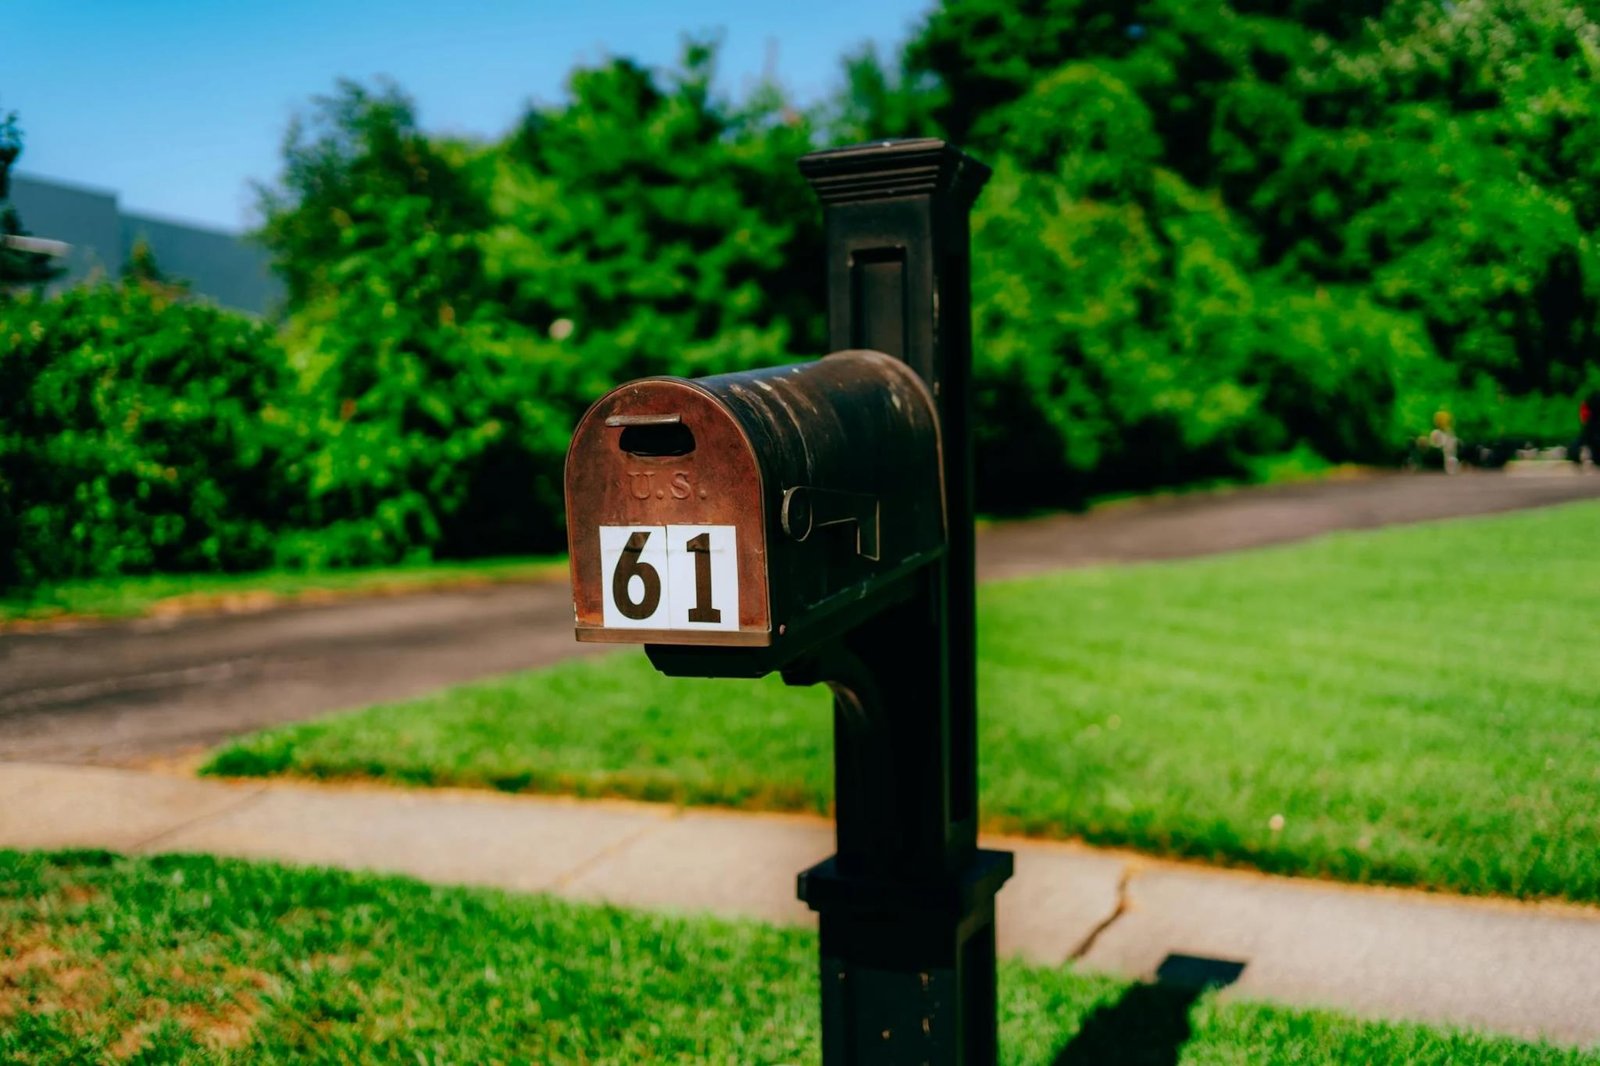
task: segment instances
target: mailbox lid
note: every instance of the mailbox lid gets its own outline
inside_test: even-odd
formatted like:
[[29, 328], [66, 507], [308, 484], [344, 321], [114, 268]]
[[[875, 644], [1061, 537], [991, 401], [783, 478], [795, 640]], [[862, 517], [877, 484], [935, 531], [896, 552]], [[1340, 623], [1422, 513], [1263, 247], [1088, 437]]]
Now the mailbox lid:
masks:
[[870, 497], [881, 504], [882, 562], [892, 564], [942, 546], [946, 533], [941, 434], [935, 402], [925, 383], [906, 363], [882, 352], [850, 349], [807, 362], [698, 379], [692, 384], [709, 392], [738, 419], [752, 442], [770, 489], [784, 495], [797, 488]]
[[942, 555], [947, 539], [940, 426], [934, 400], [923, 380], [903, 362], [880, 352], [853, 349], [797, 364], [697, 379], [693, 384], [713, 395], [741, 423], [762, 467], [769, 515], [768, 568], [771, 620], [778, 635], [825, 624], [829, 616], [866, 598], [900, 575]]
[[651, 377], [620, 386], [597, 401], [579, 422], [569, 449], [565, 470], [569, 549], [577, 638], [582, 641], [727, 646], [769, 646], [773, 640], [766, 563], [768, 521], [762, 472], [744, 428], [715, 398], [688, 380]]

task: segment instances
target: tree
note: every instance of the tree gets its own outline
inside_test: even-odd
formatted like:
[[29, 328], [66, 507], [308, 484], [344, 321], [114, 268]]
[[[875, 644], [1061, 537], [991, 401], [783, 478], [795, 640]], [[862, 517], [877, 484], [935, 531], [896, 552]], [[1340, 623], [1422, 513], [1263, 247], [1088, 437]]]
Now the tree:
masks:
[[498, 221], [485, 243], [489, 271], [512, 318], [561, 339], [577, 396], [586, 402], [620, 380], [648, 373], [700, 374], [754, 367], [820, 351], [823, 339], [819, 280], [823, 271], [818, 210], [794, 163], [811, 145], [808, 125], [768, 86], [738, 106], [714, 94], [715, 52], [708, 44], [689, 42], [678, 70], [656, 73], [623, 58], [573, 73], [565, 106], [530, 110], [495, 162], [492, 206]]
[[152, 294], [171, 300], [177, 299], [189, 293], [190, 285], [187, 281], [169, 275], [160, 265], [147, 240], [141, 236], [134, 241], [122, 270], [121, 277], [124, 283], [139, 287]]
[[897, 62], [880, 57], [875, 45], [868, 44], [845, 57], [843, 64], [844, 86], [835, 96], [824, 118], [829, 144], [862, 143], [876, 139], [938, 136], [940, 131], [932, 112], [938, 83], [926, 74], [917, 74], [907, 69], [903, 57]]
[[[1222, 257], [1243, 282], [1235, 297], [1246, 318], [1277, 314], [1290, 337], [1365, 338], [1389, 368], [1360, 393], [1401, 418], [1448, 405], [1469, 434], [1509, 432], [1559, 439], [1566, 427], [1547, 420], [1548, 396], [1568, 396], [1599, 379], [1600, 267], [1592, 236], [1600, 222], [1600, 128], [1594, 99], [1600, 41], [1594, 17], [1576, 0], [1399, 0], [1234, 0], [1218, 5], [1155, 0], [946, 0], [928, 18], [905, 51], [907, 75], [936, 81], [933, 114], [947, 133], [1019, 168], [1039, 212], [1035, 239], [1022, 229], [1004, 252], [1048, 269], [1018, 242], [1060, 238], [1057, 201], [1083, 217], [1090, 205], [1108, 205], [1142, 181], [1147, 189], [1183, 186], [1220, 211], [1241, 239]], [[1250, 391], [1252, 408], [1285, 416], [1290, 440], [1316, 438], [1329, 459], [1369, 453], [1388, 416], [1373, 410], [1360, 433], [1346, 419], [1338, 432], [1304, 403], [1288, 403], [1282, 360], [1268, 346], [1235, 380], [1279, 383]], [[1179, 294], [1166, 279], [1142, 321], [1179, 346], [1149, 360], [1150, 395], [1198, 350], [1180, 318], [1162, 319], [1160, 309]], [[1156, 203], [1146, 191], [1133, 198], [1153, 238], [1151, 263], [1175, 262]], [[1077, 389], [1101, 392], [1087, 366], [1067, 371]], [[1313, 316], [1315, 328], [1284, 318], [1288, 307]], [[1058, 282], [1029, 276], [1025, 284], [1046, 292]], [[1121, 398], [1117, 410], [1138, 411], [1138, 399]]]
[[1382, 0], [1245, 0], [1198, 4], [1177, 0], [947, 0], [934, 9], [907, 46], [905, 62], [910, 74], [933, 80], [934, 115], [948, 135], [966, 143], [983, 117], [1025, 95], [1037, 81], [1066, 64], [1089, 61], [1111, 69], [1145, 98], [1167, 145], [1166, 164], [1192, 178], [1191, 154], [1202, 149], [1212, 106], [1221, 87], [1241, 79], [1277, 83], [1293, 78], [1298, 67], [1310, 59], [1315, 40], [1339, 40], [1356, 33], [1385, 6]]
[[1500, 403], [1538, 412], [1518, 399], [1554, 394], [1569, 398], [1600, 377], [1600, 265], [1592, 237], [1600, 221], [1600, 116], [1592, 89], [1600, 75], [1600, 28], [1581, 6], [1566, 0], [1466, 0], [1448, 5], [1401, 5], [1336, 47], [1302, 78], [1300, 109], [1307, 120], [1285, 137], [1276, 168], [1260, 168], [1253, 189], [1236, 186], [1230, 197], [1264, 232], [1271, 267], [1309, 280], [1360, 285], [1388, 306], [1419, 316], [1456, 374], [1454, 393], [1469, 432], [1556, 433], [1560, 426], [1521, 425], [1493, 411]]
[[[275, 256], [275, 267], [288, 289], [287, 311], [293, 312], [336, 293], [346, 281], [340, 267], [349, 257], [424, 237], [422, 230], [391, 233], [378, 224], [392, 212], [434, 233], [474, 232], [486, 223], [485, 206], [454, 159], [448, 159], [418, 126], [414, 103], [395, 84], [381, 79], [370, 87], [342, 78], [332, 94], [314, 98], [309, 112], [294, 116], [282, 144], [283, 171], [276, 184], [257, 187], [258, 203], [264, 222], [260, 236]], [[457, 286], [471, 270], [464, 255], [436, 265], [449, 269], [448, 282]]]
[[285, 141], [283, 177], [261, 193], [263, 234], [288, 285], [289, 340], [313, 410], [299, 467], [310, 489], [304, 535], [285, 548], [294, 557], [332, 563], [393, 559], [412, 554], [468, 555], [554, 548], [561, 534], [563, 456], [575, 418], [601, 391], [628, 377], [667, 372], [695, 374], [757, 366], [821, 350], [820, 233], [814, 204], [793, 163], [809, 146], [807, 124], [769, 87], [737, 107], [713, 93], [714, 48], [691, 42], [678, 70], [654, 72], [622, 59], [573, 73], [568, 104], [530, 109], [505, 143], [487, 146], [430, 139], [418, 126], [413, 103], [393, 86], [343, 83], [293, 124]]
[[1076, 486], [1076, 495], [1245, 472], [1253, 458], [1307, 446], [1330, 458], [1386, 459], [1402, 434], [1400, 396], [1426, 376], [1433, 354], [1422, 331], [1348, 290], [1298, 291], [1260, 273], [1255, 239], [1215, 193], [1197, 189], [1161, 164], [1155, 116], [1130, 86], [1097, 64], [1076, 62], [1043, 79], [1026, 96], [984, 119], [982, 134], [1005, 148], [974, 218], [981, 459], [989, 505], [1037, 505], [1039, 484]]
[[288, 289], [289, 345], [302, 374], [307, 414], [297, 468], [307, 487], [308, 503], [294, 523], [308, 531], [284, 544], [290, 559], [318, 564], [388, 562], [447, 546], [464, 503], [487, 488], [480, 483], [493, 456], [515, 432], [515, 376], [507, 368], [500, 311], [486, 303], [479, 237], [489, 220], [486, 203], [467, 173], [472, 147], [435, 143], [418, 128], [412, 102], [391, 84], [370, 88], [346, 81], [294, 122], [284, 143], [284, 172], [276, 186], [261, 189], [262, 233]]

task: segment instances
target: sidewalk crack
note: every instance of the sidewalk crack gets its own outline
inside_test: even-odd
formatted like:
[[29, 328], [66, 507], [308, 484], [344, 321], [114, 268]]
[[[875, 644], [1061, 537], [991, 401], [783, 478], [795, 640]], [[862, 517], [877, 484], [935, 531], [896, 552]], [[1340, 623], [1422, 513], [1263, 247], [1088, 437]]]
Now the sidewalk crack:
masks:
[[128, 847], [128, 853], [140, 853], [177, 834], [213, 819], [236, 812], [251, 802], [260, 799], [268, 792], [268, 786], [261, 785], [240, 795], [236, 801], [168, 827]]
[[1091, 951], [1101, 936], [1121, 917], [1129, 910], [1129, 891], [1132, 881], [1137, 875], [1132, 864], [1126, 864], [1123, 869], [1116, 888], [1115, 904], [1110, 914], [1095, 925], [1078, 945], [1067, 955], [1068, 961], [1079, 961]]
[[558, 891], [566, 888], [586, 874], [623, 852], [645, 836], [668, 822], [681, 816], [681, 810], [664, 819], [651, 818], [642, 825], [553, 878], [541, 891]]

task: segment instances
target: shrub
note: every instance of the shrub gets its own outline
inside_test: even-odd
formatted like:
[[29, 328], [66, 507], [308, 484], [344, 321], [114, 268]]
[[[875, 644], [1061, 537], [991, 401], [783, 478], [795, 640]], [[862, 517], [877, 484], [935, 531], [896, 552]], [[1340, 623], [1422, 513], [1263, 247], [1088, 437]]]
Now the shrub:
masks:
[[286, 367], [270, 330], [247, 318], [196, 303], [172, 302], [133, 285], [74, 289], [58, 297], [0, 301], [0, 587], [69, 578], [150, 572], [237, 569], [265, 565], [273, 554], [274, 518], [283, 508], [280, 457]]
[[787, 119], [770, 91], [737, 108], [711, 93], [712, 49], [690, 44], [681, 70], [662, 74], [621, 59], [573, 73], [570, 102], [529, 111], [503, 144], [483, 146], [432, 139], [419, 128], [413, 103], [395, 87], [342, 84], [290, 128], [280, 182], [263, 192], [264, 236], [289, 284], [288, 344], [306, 397], [291, 467], [307, 491], [279, 554], [285, 564], [348, 565], [545, 550], [562, 544], [562, 465], [571, 429], [589, 402], [621, 380], [653, 373], [701, 374], [761, 365], [820, 351], [822, 269], [815, 203], [793, 163], [809, 145], [805, 123]]
[[1328, 461], [1391, 461], [1416, 425], [1424, 425], [1452, 379], [1416, 318], [1379, 307], [1358, 291], [1282, 281], [1260, 270], [1256, 243], [1216, 193], [1202, 191], [1157, 163], [1149, 113], [1136, 95], [1104, 71], [1076, 63], [1051, 76], [986, 122], [986, 135], [1006, 149], [974, 218], [980, 460], [989, 507], [1069, 503], [1090, 493], [1249, 473], [1256, 457], [1309, 448]]

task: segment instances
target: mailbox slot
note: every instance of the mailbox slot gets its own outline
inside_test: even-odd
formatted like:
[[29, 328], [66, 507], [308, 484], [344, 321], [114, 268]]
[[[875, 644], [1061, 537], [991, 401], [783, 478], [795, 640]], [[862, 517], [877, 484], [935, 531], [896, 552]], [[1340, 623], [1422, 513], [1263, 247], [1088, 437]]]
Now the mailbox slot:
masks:
[[940, 556], [946, 540], [938, 419], [927, 387], [905, 364], [881, 353], [856, 350], [801, 364], [698, 379], [654, 378], [631, 382], [602, 397], [579, 422], [567, 460], [566, 488], [576, 628], [579, 640], [669, 645], [796, 649], [893, 594], [896, 581]]
[[695, 442], [692, 431], [683, 423], [681, 415], [674, 413], [661, 415], [610, 416], [606, 423], [608, 427], [621, 427], [618, 444], [622, 451], [639, 458], [659, 458], [683, 456], [694, 450]]

